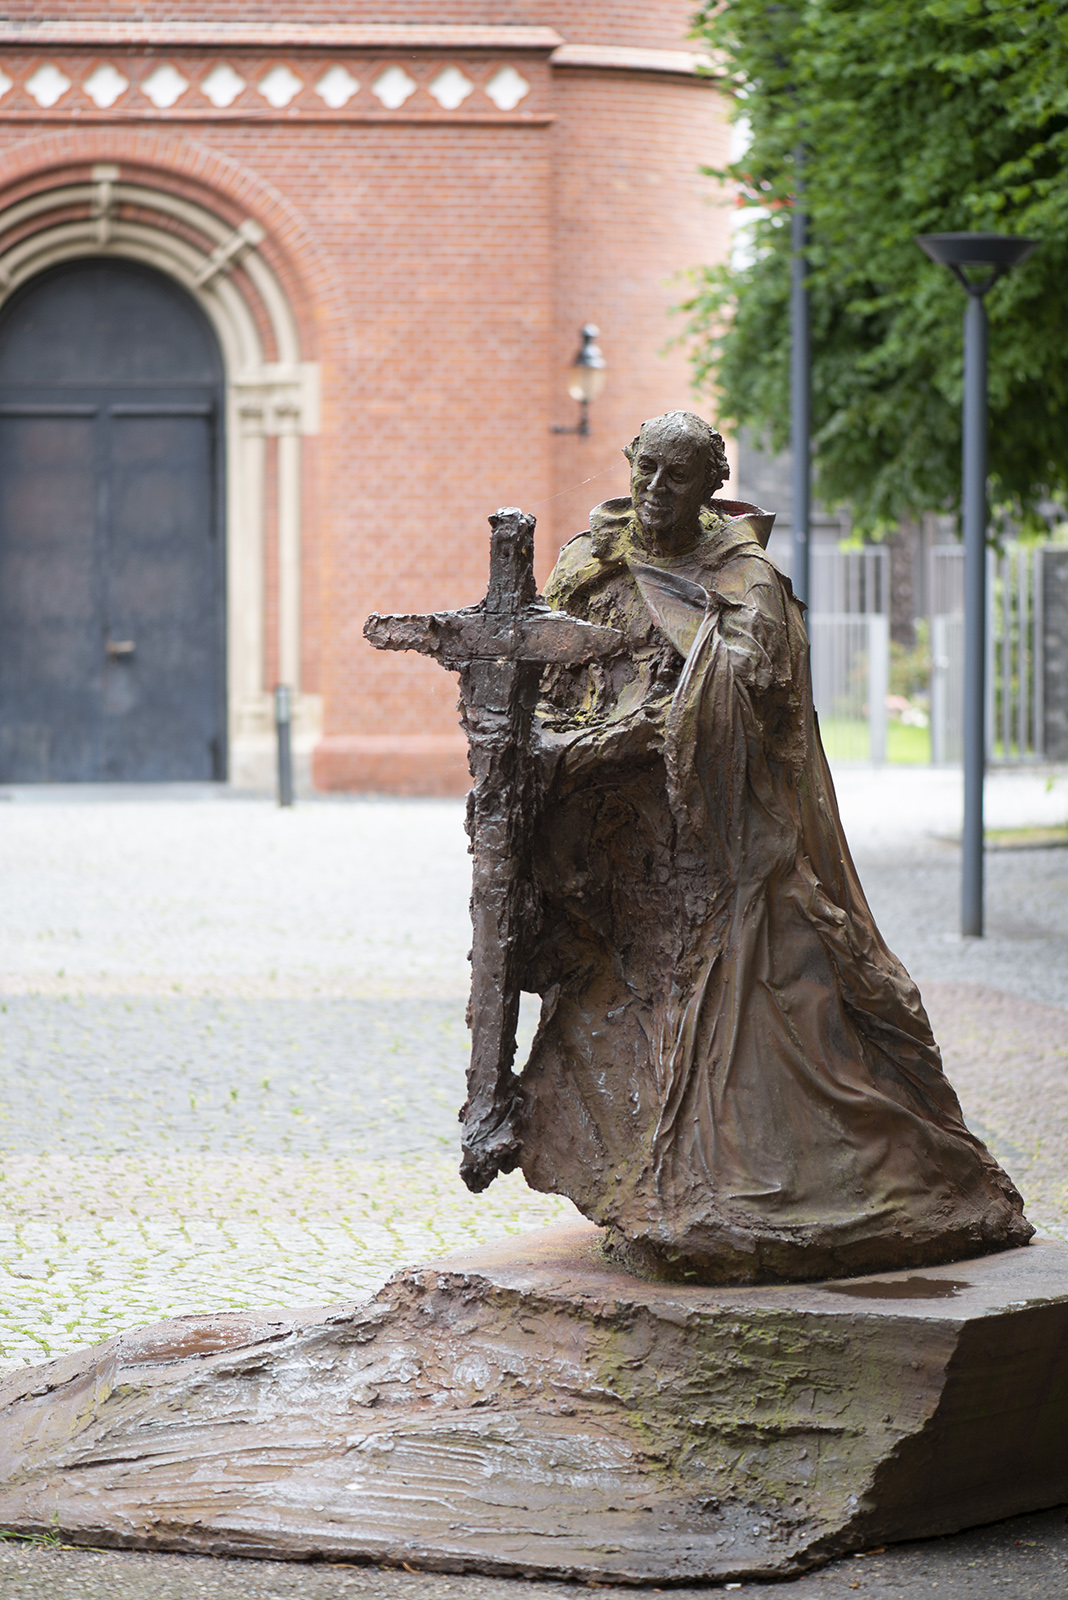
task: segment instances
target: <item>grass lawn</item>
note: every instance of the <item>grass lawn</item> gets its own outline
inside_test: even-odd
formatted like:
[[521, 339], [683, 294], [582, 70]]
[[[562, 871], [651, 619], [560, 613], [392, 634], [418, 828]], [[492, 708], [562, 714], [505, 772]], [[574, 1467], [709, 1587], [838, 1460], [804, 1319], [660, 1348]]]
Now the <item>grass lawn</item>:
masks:
[[[870, 740], [867, 722], [848, 718], [829, 717], [820, 719], [820, 729], [826, 752], [830, 760], [853, 761], [870, 761]], [[909, 726], [890, 718], [887, 729], [887, 762], [893, 764], [928, 764], [931, 759], [930, 729]]]
[[986, 829], [985, 841], [987, 849], [1032, 849], [1068, 846], [1068, 825]]
[[887, 736], [887, 759], [889, 763], [908, 764], [929, 764], [931, 760], [931, 740], [930, 729], [907, 725], [892, 719], [888, 721]]

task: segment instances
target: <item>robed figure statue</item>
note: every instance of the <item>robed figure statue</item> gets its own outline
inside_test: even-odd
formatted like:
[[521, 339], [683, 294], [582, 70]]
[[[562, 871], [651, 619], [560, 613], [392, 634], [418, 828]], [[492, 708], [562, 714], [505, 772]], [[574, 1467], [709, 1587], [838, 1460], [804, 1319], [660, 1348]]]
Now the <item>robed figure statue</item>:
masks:
[[[475, 1191], [518, 1164], [533, 1188], [564, 1194], [607, 1231], [607, 1246], [636, 1270], [712, 1283], [836, 1276], [946, 1261], [1026, 1243], [1032, 1233], [1015, 1187], [964, 1122], [915, 986], [879, 935], [849, 855], [813, 708], [803, 608], [764, 550], [773, 516], [716, 495], [729, 473], [722, 438], [698, 416], [677, 411], [646, 423], [630, 447], [631, 496], [602, 504], [561, 554], [542, 600], [533, 580], [533, 518], [513, 507], [495, 513], [486, 599], [456, 612], [369, 618], [364, 633], [379, 648], [419, 650], [458, 672], [473, 783], [467, 810], [473, 852], [472, 1045], [460, 1172]], [[521, 1076], [512, 1073], [519, 990], [542, 995], [541, 1022]]]
[[568, 1195], [587, 1216], [610, 1228], [614, 1248], [639, 1269], [715, 1282], [848, 1274], [950, 1260], [1026, 1242], [1032, 1233], [1015, 1187], [964, 1122], [915, 985], [879, 935], [850, 857], [813, 708], [803, 608], [763, 548], [771, 519], [715, 495], [729, 473], [721, 437], [699, 417], [678, 411], [646, 423], [630, 448], [631, 496], [598, 506], [588, 528], [564, 547], [544, 595], [551, 607], [620, 632], [624, 642], [612, 657], [546, 669], [534, 727], [541, 787], [531, 854], [537, 925], [525, 952], [522, 986], [543, 995], [542, 1018], [522, 1079], [517, 1125], [523, 1173], [534, 1188]]

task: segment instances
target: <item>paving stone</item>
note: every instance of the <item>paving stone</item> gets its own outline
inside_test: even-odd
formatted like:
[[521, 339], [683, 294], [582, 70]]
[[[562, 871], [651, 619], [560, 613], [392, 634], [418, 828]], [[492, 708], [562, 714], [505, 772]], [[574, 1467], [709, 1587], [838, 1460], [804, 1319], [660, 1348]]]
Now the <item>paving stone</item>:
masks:
[[[516, 1174], [471, 1198], [456, 1177], [455, 1110], [462, 1096], [469, 870], [460, 804], [448, 801], [322, 801], [289, 811], [205, 789], [1, 791], [0, 869], [7, 893], [0, 937], [0, 1238], [0, 1367], [39, 1361], [137, 1324], [208, 1307], [322, 1303], [372, 1292], [396, 1265], [570, 1217], [569, 1203], [527, 1192]], [[879, 923], [922, 987], [967, 1113], [1020, 1184], [1041, 1230], [1068, 1239], [1068, 1114], [1062, 1056], [1068, 991], [1068, 851], [1014, 852], [988, 857], [988, 939], [962, 942], [957, 933], [960, 811], [960, 771], [852, 768], [835, 773], [846, 827]], [[0, 1544], [0, 1597], [133, 1596], [344, 1594], [335, 1582], [383, 1595], [512, 1593], [508, 1583], [253, 1565], [180, 1558], [74, 1554]], [[908, 1593], [1058, 1595], [1066, 1592], [1064, 1522], [1053, 1516], [1030, 1524], [1035, 1542], [995, 1530], [893, 1552], [798, 1581], [790, 1594], [835, 1594], [857, 1581], [871, 1594]], [[1063, 821], [1068, 814], [1068, 771], [994, 773], [988, 783], [988, 820], [997, 827]]]

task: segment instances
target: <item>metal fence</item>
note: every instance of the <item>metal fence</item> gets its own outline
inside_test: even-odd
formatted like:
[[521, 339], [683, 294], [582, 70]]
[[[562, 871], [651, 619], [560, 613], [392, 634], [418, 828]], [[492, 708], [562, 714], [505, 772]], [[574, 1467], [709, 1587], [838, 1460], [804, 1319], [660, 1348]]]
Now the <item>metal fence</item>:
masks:
[[1015, 761], [1040, 758], [1043, 753], [1042, 657], [1042, 547], [1010, 543], [1002, 553], [991, 557], [991, 570], [988, 576], [989, 616], [988, 637], [992, 662], [988, 659], [987, 684], [987, 745], [990, 760]]
[[936, 764], [960, 762], [963, 751], [964, 574], [963, 548], [958, 545], [932, 547], [930, 576], [931, 616], [931, 760]]
[[[988, 555], [987, 592], [986, 735], [988, 761], [1017, 762], [1040, 759], [1043, 753], [1042, 573], [1044, 547], [1013, 542]], [[931, 628], [932, 662], [931, 707], [932, 759], [935, 763], [953, 763], [963, 759], [964, 617], [964, 557], [961, 545], [935, 546], [931, 552]]]
[[881, 762], [886, 758], [890, 647], [889, 612], [889, 567], [887, 550], [876, 546], [854, 551], [816, 546], [811, 551], [811, 600], [808, 623], [811, 652], [813, 694], [825, 748], [832, 759]]

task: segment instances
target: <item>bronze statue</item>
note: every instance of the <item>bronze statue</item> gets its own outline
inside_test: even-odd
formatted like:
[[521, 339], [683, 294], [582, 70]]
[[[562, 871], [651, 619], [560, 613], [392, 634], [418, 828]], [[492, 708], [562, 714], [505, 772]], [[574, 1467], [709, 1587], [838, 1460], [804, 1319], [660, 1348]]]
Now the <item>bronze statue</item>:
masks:
[[[710, 1283], [838, 1276], [952, 1260], [1025, 1243], [1032, 1234], [1015, 1187], [964, 1122], [914, 984], [880, 938], [848, 852], [813, 710], [803, 609], [764, 550], [773, 517], [715, 496], [729, 474], [722, 439], [700, 417], [677, 411], [646, 423], [629, 449], [632, 497], [606, 502], [562, 552], [544, 597], [560, 618], [551, 642], [530, 574], [532, 519], [500, 512], [494, 537], [498, 569], [511, 550], [513, 599], [505, 605], [493, 583], [481, 606], [428, 618], [370, 618], [365, 632], [381, 648], [419, 648], [458, 669], [475, 785], [468, 811], [475, 858], [472, 1070], [464, 1116], [464, 1177], [476, 1189], [519, 1162], [532, 1188], [565, 1194], [607, 1233], [608, 1246], [637, 1271]], [[541, 1025], [520, 1078], [510, 1072], [518, 989], [542, 995]]]

